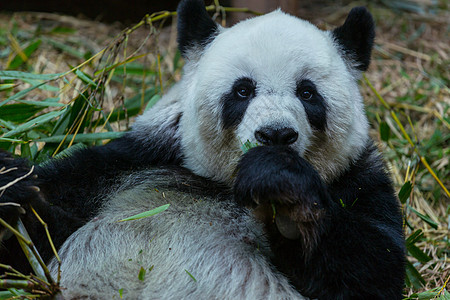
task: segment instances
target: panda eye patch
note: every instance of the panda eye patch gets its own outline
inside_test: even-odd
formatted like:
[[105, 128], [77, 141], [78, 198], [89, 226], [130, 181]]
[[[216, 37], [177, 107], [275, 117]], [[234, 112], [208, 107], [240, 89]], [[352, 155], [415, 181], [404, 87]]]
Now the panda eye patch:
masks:
[[327, 121], [327, 106], [326, 102], [322, 96], [317, 89], [315, 84], [309, 80], [305, 79], [297, 82], [296, 95], [301, 102], [304, 108], [310, 123], [313, 127], [319, 130], [325, 130]]
[[245, 100], [252, 98], [254, 96], [256, 87], [254, 83], [251, 79], [245, 78], [237, 80], [233, 86], [233, 90], [235, 95], [238, 99]]

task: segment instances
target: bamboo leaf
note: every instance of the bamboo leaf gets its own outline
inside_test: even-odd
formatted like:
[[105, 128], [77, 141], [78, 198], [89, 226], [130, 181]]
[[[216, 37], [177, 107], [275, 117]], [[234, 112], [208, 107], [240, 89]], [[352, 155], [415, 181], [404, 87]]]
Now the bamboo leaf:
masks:
[[406, 264], [406, 275], [408, 280], [414, 288], [418, 289], [425, 285], [425, 281], [423, 278], [414, 266], [408, 261]]
[[168, 209], [170, 205], [171, 204], [166, 204], [146, 212], [140, 213], [136, 215], [123, 219], [117, 222], [120, 222], [133, 220], [135, 220], [152, 216], [162, 212]]
[[389, 125], [385, 122], [381, 122], [379, 128], [381, 140], [385, 141], [383, 142], [388, 142], [390, 137], [390, 129]]
[[151, 108], [152, 107], [160, 100], [161, 96], [158, 94], [154, 94], [156, 95], [152, 95], [154, 96], [149, 100], [145, 109], [145, 111]]
[[60, 26], [57, 26], [51, 30], [51, 33], [64, 34], [71, 34], [77, 32], [77, 29], [73, 28]]
[[41, 80], [46, 81], [53, 80], [59, 77], [65, 73], [44, 74], [35, 74], [26, 72], [9, 70], [7, 71], [1, 71], [0, 69], [0, 80], [15, 80], [13, 79], [20, 80]]
[[24, 104], [31, 105], [47, 107], [63, 107], [67, 104], [60, 103], [56, 101], [59, 101], [59, 98], [48, 98], [42, 101], [21, 100], [16, 100], [16, 101]]
[[97, 87], [97, 85], [88, 75], [81, 71], [82, 70], [77, 69], [75, 72], [76, 75], [85, 83], [92, 86]]
[[406, 239], [406, 243], [407, 245], [412, 244], [414, 244], [420, 240], [423, 236], [424, 235], [421, 229], [418, 229], [418, 230], [414, 232]]
[[185, 269], [185, 272], [192, 278], [194, 282], [197, 282], [196, 278], [188, 271]]
[[11, 89], [16, 86], [16, 84], [10, 83], [3, 83], [5, 84], [0, 84], [0, 91], [5, 91]]
[[241, 148], [244, 153], [248, 152], [250, 149], [258, 146], [258, 144], [250, 142], [248, 139], [246, 142], [242, 144]]
[[74, 48], [64, 43], [58, 41], [54, 39], [45, 37], [47, 38], [44, 38], [44, 41], [49, 44], [56, 48], [57, 48], [75, 57], [82, 58], [83, 60], [84, 56], [83, 53]]
[[28, 59], [33, 52], [35, 52], [41, 43], [41, 40], [39, 39], [33, 42], [23, 50], [23, 55], [24, 53], [25, 57], [22, 57], [19, 55], [16, 56], [7, 67], [9, 69], [15, 69], [28, 60]]
[[[122, 132], [101, 132], [97, 133], [93, 133], [77, 134], [74, 140], [75, 143], [81, 143], [92, 142], [102, 140], [116, 139], [121, 137], [126, 133]], [[33, 140], [36, 141], [51, 143], [61, 143], [64, 139], [69, 142], [73, 137], [73, 133], [68, 135], [58, 135]]]
[[29, 105], [21, 103], [17, 103], [15, 104], [11, 104], [3, 106], [0, 110], [0, 119], [16, 123], [21, 123], [25, 122], [36, 114], [44, 109], [46, 107], [42, 107], [33, 105]]
[[33, 119], [25, 123], [18, 126], [14, 129], [8, 132], [2, 136], [4, 138], [14, 136], [19, 134], [30, 130], [33, 128], [49, 121], [64, 113], [64, 109], [60, 111], [53, 111], [40, 116]]
[[400, 201], [402, 204], [406, 203], [406, 201], [409, 197], [411, 193], [412, 189], [412, 185], [410, 181], [407, 181], [402, 187], [399, 192], [398, 196]]
[[138, 279], [141, 281], [144, 281], [146, 273], [146, 270], [142, 267], [141, 267], [138, 275]]
[[431, 226], [432, 228], [437, 229], [439, 224], [435, 223], [429, 216], [425, 215], [424, 215], [420, 213], [412, 207], [409, 206], [410, 209], [420, 218], [425, 222]]
[[30, 87], [15, 94], [5, 100], [1, 102], [0, 103], [0, 107], [6, 104], [11, 101], [20, 99], [31, 91], [42, 86], [46, 84], [45, 82], [38, 84]]
[[420, 249], [416, 246], [412, 244], [408, 244], [407, 247], [408, 252], [419, 261], [424, 264], [431, 260], [431, 258]]
[[[60, 88], [56, 86], [53, 86], [49, 84], [43, 84], [45, 85], [40, 85], [39, 88], [41, 90], [53, 92], [58, 93], [60, 90]], [[38, 80], [22, 79], [24, 82], [28, 83], [33, 86], [34, 85], [36, 85], [42, 83]]]

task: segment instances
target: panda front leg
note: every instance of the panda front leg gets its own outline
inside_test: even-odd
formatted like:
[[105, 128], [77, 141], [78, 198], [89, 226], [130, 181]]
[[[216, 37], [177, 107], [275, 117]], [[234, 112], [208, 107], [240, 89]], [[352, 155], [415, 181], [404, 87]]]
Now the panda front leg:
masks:
[[[127, 153], [131, 153], [123, 145], [131, 144], [125, 137], [105, 146], [89, 148], [76, 151], [69, 156], [58, 159], [51, 159], [41, 165], [32, 165], [28, 160], [17, 158], [4, 151], [0, 151], [0, 187], [5, 187], [0, 196], [0, 217], [12, 226], [16, 225], [19, 217], [23, 223], [44, 261], [48, 260], [54, 255], [43, 227], [38, 220], [31, 208], [46, 222], [54, 245], [58, 249], [67, 238], [80, 227], [96, 215], [106, 197], [101, 197], [103, 191], [107, 191], [107, 187], [112, 185], [120, 173], [132, 168], [136, 165]], [[5, 227], [0, 226], [0, 241], [4, 247], [0, 247], [0, 261], [12, 266], [26, 274], [32, 270], [17, 241]]]
[[[332, 186], [326, 186], [314, 168], [293, 150], [284, 146], [264, 146], [254, 148], [244, 155], [239, 164], [234, 190], [236, 200], [246, 206], [254, 207], [257, 216], [265, 223], [274, 255], [273, 262], [278, 269], [288, 276], [294, 286], [305, 296], [321, 299], [401, 299], [404, 274], [404, 242], [397, 210], [395, 197], [387, 195], [390, 189], [376, 188], [378, 176], [361, 180], [361, 184], [374, 184], [374, 189], [369, 193], [372, 198], [386, 201], [377, 205], [363, 193], [359, 194], [358, 204], [353, 207], [344, 205], [349, 199], [340, 199], [342, 192]], [[337, 185], [349, 185], [343, 188], [353, 188], [352, 184], [343, 182]], [[353, 192], [346, 191], [346, 195], [353, 195]], [[351, 174], [358, 177], [366, 174]]]

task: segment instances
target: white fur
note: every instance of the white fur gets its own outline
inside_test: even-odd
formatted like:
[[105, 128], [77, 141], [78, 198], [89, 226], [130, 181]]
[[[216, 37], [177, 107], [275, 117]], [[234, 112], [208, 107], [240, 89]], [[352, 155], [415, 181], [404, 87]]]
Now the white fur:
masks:
[[[356, 158], [366, 143], [368, 136], [368, 126], [361, 98], [356, 81], [356, 72], [350, 69], [329, 32], [322, 31], [306, 21], [288, 15], [280, 11], [276, 11], [269, 14], [244, 21], [228, 29], [220, 28], [219, 34], [201, 54], [191, 55], [192, 59], [187, 61], [185, 68], [185, 75], [171, 96], [179, 102], [183, 114], [180, 125], [180, 135], [186, 167], [199, 175], [230, 184], [233, 182], [233, 173], [241, 155], [241, 142], [256, 142], [254, 132], [262, 126], [276, 124], [289, 127], [299, 131], [299, 139], [291, 146], [314, 165], [324, 180], [329, 181], [342, 173], [352, 160]], [[252, 78], [257, 84], [257, 97], [252, 99], [244, 117], [237, 129], [224, 131], [221, 120], [221, 100], [224, 94], [229, 92], [234, 81], [242, 77]], [[296, 82], [303, 79], [312, 80], [328, 105], [327, 128], [325, 135], [320, 135], [311, 128], [300, 100], [295, 96]], [[140, 119], [141, 123], [146, 122], [156, 113], [153, 108]]]
[[[289, 284], [287, 279], [272, 267], [269, 262], [270, 250], [261, 225], [252, 217], [249, 211], [243, 210], [230, 201], [218, 201], [213, 198], [194, 198], [188, 193], [182, 193], [158, 186], [181, 179], [171, 176], [163, 176], [157, 171], [150, 170], [139, 174], [133, 174], [123, 184], [122, 190], [112, 197], [100, 215], [81, 228], [66, 241], [59, 251], [62, 260], [61, 277], [64, 297], [68, 299], [119, 299], [119, 290], [123, 289], [123, 299], [305, 299]], [[171, 206], [165, 211], [154, 216], [138, 220], [122, 222], [116, 222], [123, 218], [143, 212], [167, 203]], [[49, 266], [56, 279], [57, 269], [56, 259]], [[145, 278], [141, 281], [138, 277], [141, 267], [146, 270]], [[157, 178], [156, 182], [144, 178]]]

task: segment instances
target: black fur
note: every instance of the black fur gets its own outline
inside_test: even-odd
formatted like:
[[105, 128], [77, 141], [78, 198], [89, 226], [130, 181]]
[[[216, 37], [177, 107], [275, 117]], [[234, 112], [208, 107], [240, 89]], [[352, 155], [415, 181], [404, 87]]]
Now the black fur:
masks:
[[[19, 215], [27, 225], [29, 220], [35, 220], [29, 211], [27, 212], [25, 207], [16, 206], [21, 204], [21, 199], [26, 199], [30, 202], [34, 202], [39, 201], [40, 195], [39, 191], [36, 186], [36, 179], [34, 174], [27, 175], [31, 170], [29, 163], [23, 159], [15, 159], [8, 153], [0, 150], [0, 187], [4, 187], [20, 177], [24, 178], [7, 188], [0, 195], [1, 206], [0, 207], [0, 217], [14, 227], [17, 222]], [[29, 264], [26, 262], [25, 257], [16, 239], [11, 233], [0, 225], [0, 263], [14, 263], [15, 268], [21, 270], [29, 270]], [[46, 234], [42, 230], [41, 234]]]
[[[303, 80], [297, 84], [297, 96], [301, 101], [304, 107], [309, 121], [312, 126], [317, 129], [323, 131], [326, 129], [327, 111], [327, 106], [325, 101], [318, 91], [314, 83], [309, 80]], [[311, 99], [305, 99], [300, 95], [305, 91], [309, 91], [311, 94]]]
[[202, 48], [211, 41], [216, 34], [219, 26], [212, 20], [205, 9], [205, 5], [203, 0], [184, 0], [179, 3], [177, 10], [178, 18], [178, 45], [183, 57], [187, 58], [187, 52], [193, 47], [198, 47]]
[[[294, 240], [284, 238], [278, 231], [274, 222], [267, 224], [274, 257], [273, 262], [277, 268], [286, 274], [294, 285], [303, 295], [320, 299], [401, 299], [404, 276], [404, 258], [405, 252], [401, 213], [391, 182], [380, 159], [374, 156], [375, 148], [370, 143], [359, 159], [350, 166], [349, 170], [329, 185], [324, 184], [312, 166], [287, 147], [255, 147], [243, 156], [240, 163], [234, 191], [237, 200], [247, 206], [257, 206], [272, 202], [276, 208], [286, 206], [291, 219], [297, 222], [298, 228], [310, 235], [306, 238]], [[310, 223], [314, 224], [312, 232], [311, 228]]]
[[[256, 85], [251, 79], [247, 78], [241, 78], [235, 81], [231, 89], [228, 93], [224, 95], [221, 101], [222, 105], [222, 122], [224, 129], [233, 128], [237, 127], [240, 123], [252, 98], [256, 97]], [[249, 94], [246, 98], [239, 95], [239, 89], [244, 89], [248, 90]]]
[[341, 46], [346, 55], [347, 55], [358, 64], [357, 69], [365, 72], [368, 69], [370, 62], [371, 53], [375, 37], [375, 27], [373, 19], [371, 15], [365, 7], [356, 7], [351, 10], [344, 24], [333, 31], [333, 35], [335, 39]]
[[[170, 137], [149, 137], [148, 141], [141, 142], [129, 134], [104, 146], [85, 149], [77, 151], [65, 158], [49, 160], [41, 166], [36, 166], [33, 175], [28, 179], [19, 182], [7, 191], [1, 198], [1, 202], [17, 202], [27, 209], [30, 203], [47, 223], [52, 234], [52, 239], [57, 249], [75, 231], [96, 215], [104, 200], [102, 196], [105, 190], [116, 182], [117, 178], [125, 173], [153, 166], [164, 165], [178, 165], [181, 161], [179, 142]], [[53, 255], [42, 227], [28, 209], [26, 214], [21, 216], [24, 223], [44, 260], [50, 259]], [[29, 267], [15, 238], [10, 238], [4, 244], [0, 252], [0, 262], [9, 263], [24, 271], [29, 271]], [[18, 171], [0, 175], [0, 183], [9, 182], [22, 175], [29, 169], [24, 160], [14, 160], [4, 152], [0, 152], [0, 167], [8, 168], [15, 165], [20, 166]], [[10, 207], [0, 209], [0, 217], [5, 217], [13, 225], [20, 215], [20, 210]], [[29, 188], [30, 184], [39, 187], [39, 194]]]

